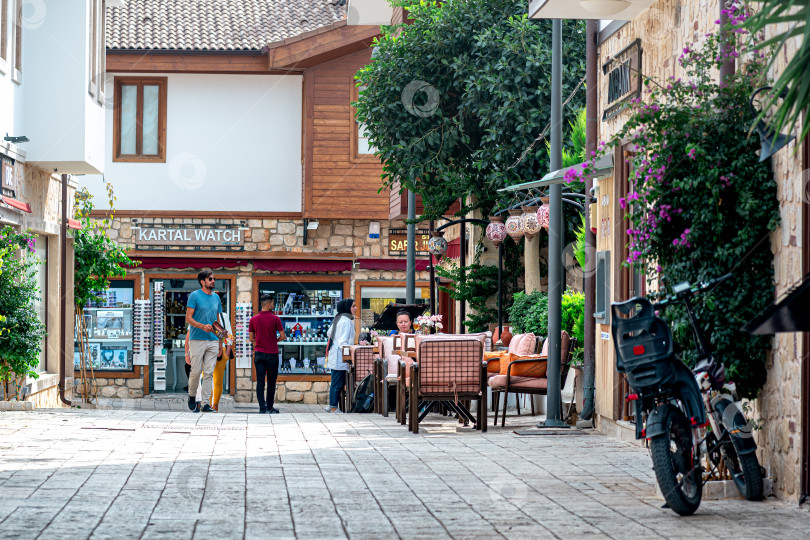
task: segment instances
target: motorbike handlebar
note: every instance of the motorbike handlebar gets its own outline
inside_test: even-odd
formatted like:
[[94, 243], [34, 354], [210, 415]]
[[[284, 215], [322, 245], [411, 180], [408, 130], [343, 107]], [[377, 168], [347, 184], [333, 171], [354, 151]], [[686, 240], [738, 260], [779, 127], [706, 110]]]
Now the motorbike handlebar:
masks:
[[661, 301], [652, 305], [656, 309], [661, 308], [673, 303], [681, 301], [681, 299], [688, 295], [690, 296], [716, 286], [732, 277], [733, 273], [730, 272], [722, 276], [695, 285], [691, 285], [687, 282], [680, 283], [674, 287], [676, 294], [666, 297]]

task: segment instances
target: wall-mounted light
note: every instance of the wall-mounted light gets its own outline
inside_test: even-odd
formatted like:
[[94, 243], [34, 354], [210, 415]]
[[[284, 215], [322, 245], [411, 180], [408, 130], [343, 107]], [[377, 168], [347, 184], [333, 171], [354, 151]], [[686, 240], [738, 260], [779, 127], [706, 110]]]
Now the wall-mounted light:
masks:
[[580, 0], [579, 3], [582, 8], [592, 13], [604, 16], [614, 15], [622, 11], [630, 6], [630, 2], [626, 0]]
[[310, 230], [317, 230], [319, 226], [319, 222], [316, 220], [312, 220], [307, 223], [307, 229]]
[[26, 136], [9, 136], [7, 132], [5, 136], [4, 135], [4, 140], [15, 144], [29, 142], [29, 138]]
[[380, 239], [380, 223], [375, 221], [369, 222], [369, 238], [374, 239]]

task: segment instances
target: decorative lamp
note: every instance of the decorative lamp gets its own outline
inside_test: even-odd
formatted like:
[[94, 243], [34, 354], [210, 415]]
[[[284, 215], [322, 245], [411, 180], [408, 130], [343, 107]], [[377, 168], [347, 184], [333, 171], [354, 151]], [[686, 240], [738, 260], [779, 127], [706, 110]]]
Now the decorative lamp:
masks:
[[506, 226], [503, 222], [503, 216], [489, 216], [490, 222], [486, 229], [486, 237], [497, 247], [507, 236]]
[[519, 241], [523, 235], [522, 218], [523, 211], [519, 210], [509, 210], [510, 216], [505, 223], [507, 234], [512, 237], [515, 242]]
[[538, 233], [542, 230], [542, 228], [538, 219], [537, 213], [539, 209], [537, 206], [527, 206], [521, 208], [524, 212], [521, 218], [522, 228], [524, 235], [531, 240]]
[[540, 199], [543, 203], [537, 210], [536, 215], [539, 225], [547, 230], [549, 229], [549, 205], [548, 207], [549, 197], [544, 197]]
[[428, 243], [428, 249], [431, 254], [436, 257], [440, 258], [447, 252], [448, 246], [447, 242], [443, 236], [443, 232], [434, 231]]

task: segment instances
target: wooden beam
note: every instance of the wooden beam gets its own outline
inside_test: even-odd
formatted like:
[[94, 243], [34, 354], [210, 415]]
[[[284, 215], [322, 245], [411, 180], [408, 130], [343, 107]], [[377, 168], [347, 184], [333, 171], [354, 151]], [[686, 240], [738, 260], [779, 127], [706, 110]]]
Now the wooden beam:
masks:
[[343, 26], [296, 41], [290, 42], [271, 48], [268, 54], [268, 66], [270, 70], [307, 68], [369, 47], [375, 37], [381, 35], [380, 26]]
[[150, 53], [136, 54], [107, 51], [106, 58], [107, 62], [106, 71], [110, 73], [211, 73], [234, 74], [288, 74], [292, 72], [288, 69], [268, 71], [267, 58], [264, 54], [249, 55], [197, 54], [156, 54]]

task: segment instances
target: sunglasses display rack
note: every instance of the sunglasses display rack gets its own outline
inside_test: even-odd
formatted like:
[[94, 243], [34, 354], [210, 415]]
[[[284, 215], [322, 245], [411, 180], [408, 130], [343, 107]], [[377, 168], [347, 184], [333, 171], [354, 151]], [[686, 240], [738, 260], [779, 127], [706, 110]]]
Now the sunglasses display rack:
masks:
[[151, 314], [152, 312], [150, 300], [134, 300], [133, 329], [133, 361], [134, 365], [148, 365], [151, 341]]
[[154, 301], [153, 310], [153, 318], [154, 348], [156, 356], [160, 355], [163, 348], [165, 337], [165, 298], [164, 285], [162, 281], [154, 281], [154, 292], [153, 297]]
[[167, 358], [165, 354], [162, 354], [165, 349], [160, 351], [162, 353], [158, 355], [158, 349], [155, 347], [155, 352], [153, 366], [153, 390], [158, 391], [166, 391], [166, 376]]
[[236, 368], [250, 368], [253, 354], [253, 349], [248, 336], [248, 327], [250, 318], [253, 316], [253, 307], [251, 303], [237, 303], [235, 313], [235, 346]]

